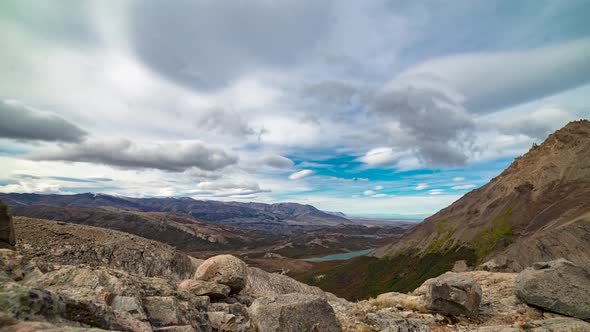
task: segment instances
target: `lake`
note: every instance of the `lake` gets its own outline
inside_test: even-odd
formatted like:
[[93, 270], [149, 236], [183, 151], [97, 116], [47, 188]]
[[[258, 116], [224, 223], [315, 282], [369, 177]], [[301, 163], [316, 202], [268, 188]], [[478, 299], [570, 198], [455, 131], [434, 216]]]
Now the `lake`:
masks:
[[327, 261], [338, 260], [346, 260], [351, 258], [360, 256], [365, 255], [369, 253], [375, 249], [376, 248], [372, 248], [363, 250], [344, 253], [335, 254], [319, 257], [310, 258], [304, 259], [302, 260], [313, 262]]

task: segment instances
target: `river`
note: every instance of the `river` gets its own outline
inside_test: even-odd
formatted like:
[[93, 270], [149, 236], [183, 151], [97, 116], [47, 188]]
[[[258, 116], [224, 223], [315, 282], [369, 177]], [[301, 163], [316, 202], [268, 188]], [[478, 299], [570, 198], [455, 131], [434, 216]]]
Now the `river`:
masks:
[[351, 258], [365, 255], [369, 253], [375, 249], [376, 248], [371, 248], [367, 249], [344, 253], [334, 254], [320, 257], [316, 257], [304, 259], [302, 260], [313, 262], [329, 261], [336, 260], [346, 260]]

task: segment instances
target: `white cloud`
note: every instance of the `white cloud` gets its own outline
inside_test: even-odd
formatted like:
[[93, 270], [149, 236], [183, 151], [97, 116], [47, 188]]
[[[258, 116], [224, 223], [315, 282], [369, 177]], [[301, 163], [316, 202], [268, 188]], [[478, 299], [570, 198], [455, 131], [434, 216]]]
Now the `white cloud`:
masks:
[[456, 182], [464, 181], [465, 179], [465, 177], [454, 177], [452, 180]]
[[422, 183], [418, 184], [415, 188], [415, 190], [423, 190], [429, 188], [429, 185], [426, 183]]
[[442, 189], [432, 189], [428, 191], [429, 195], [440, 195], [444, 193], [444, 190]]
[[367, 196], [371, 196], [376, 194], [376, 192], [372, 190], [367, 190], [363, 192], [363, 195]]
[[370, 197], [378, 198], [382, 198], [387, 197], [390, 195], [379, 193], [381, 194], [375, 194]]
[[378, 185], [374, 187], [374, 190], [380, 190], [384, 189], [384, 187], [380, 185]]
[[461, 185], [453, 186], [452, 189], [457, 190], [461, 190], [474, 188], [477, 186], [474, 184], [464, 184], [466, 185]]
[[289, 174], [289, 179], [294, 180], [295, 180], [307, 177], [313, 174], [315, 172], [312, 170], [305, 169], [291, 174], [290, 176]]

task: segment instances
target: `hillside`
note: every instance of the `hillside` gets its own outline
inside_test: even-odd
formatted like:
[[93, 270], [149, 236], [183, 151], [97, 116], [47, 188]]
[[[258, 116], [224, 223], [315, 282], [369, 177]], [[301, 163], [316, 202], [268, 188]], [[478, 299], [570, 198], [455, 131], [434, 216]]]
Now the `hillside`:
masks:
[[299, 275], [299, 279], [351, 298], [359, 298], [390, 290], [408, 291], [420, 285], [422, 281], [451, 269], [456, 260], [465, 260], [469, 266], [504, 271], [519, 271], [537, 261], [545, 261], [563, 257], [585, 268], [590, 269], [590, 185], [590, 121], [574, 121], [552, 134], [540, 145], [535, 145], [524, 155], [515, 159], [509, 167], [483, 187], [474, 190], [406, 232], [399, 240], [376, 250], [371, 257], [358, 258], [348, 264], [329, 270]]
[[310, 205], [305, 205], [294, 203], [278, 203], [274, 204], [230, 202], [196, 200], [189, 198], [136, 198], [89, 193], [70, 195], [56, 195], [22, 194], [12, 193], [8, 194], [0, 194], [0, 199], [10, 206], [15, 207], [34, 205], [42, 205], [62, 207], [103, 207], [107, 206], [130, 211], [157, 212], [170, 212], [183, 213], [205, 221], [231, 223], [243, 226], [249, 226], [263, 228], [268, 228], [274, 225], [317, 225], [321, 226], [345, 224], [352, 223], [348, 219], [321, 211]]

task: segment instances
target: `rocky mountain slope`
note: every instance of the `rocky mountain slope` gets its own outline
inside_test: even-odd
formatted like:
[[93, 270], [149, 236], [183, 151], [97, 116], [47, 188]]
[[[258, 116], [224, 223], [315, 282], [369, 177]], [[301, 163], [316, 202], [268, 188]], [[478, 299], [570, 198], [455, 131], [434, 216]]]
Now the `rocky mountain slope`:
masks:
[[305, 205], [294, 203], [283, 203], [271, 204], [210, 201], [196, 200], [189, 198], [135, 198], [87, 193], [86, 194], [64, 195], [10, 194], [0, 194], [0, 199], [10, 206], [15, 207], [34, 205], [42, 205], [64, 207], [111, 207], [131, 211], [154, 212], [170, 212], [183, 213], [205, 221], [231, 223], [246, 226], [270, 227], [275, 224], [304, 225], [335, 225], [352, 223], [348, 219], [321, 211], [310, 205]]
[[482, 187], [468, 193], [448, 207], [443, 209], [406, 232], [400, 239], [376, 250], [371, 257], [361, 257], [341, 266], [332, 269], [299, 275], [298, 279], [337, 293], [352, 299], [363, 298], [390, 290], [409, 291], [419, 286], [425, 279], [433, 277], [451, 269], [456, 261], [464, 261], [468, 266], [497, 271], [519, 271], [537, 261], [565, 258], [589, 270], [590, 268], [590, 122], [584, 120], [572, 122], [549, 136], [541, 145], [535, 145], [524, 155], [518, 158], [498, 176]]
[[590, 121], [576, 121], [553, 133], [540, 145], [533, 146], [528, 153], [516, 159], [509, 167], [483, 187], [472, 191], [448, 207], [431, 216], [404, 235], [400, 241], [381, 248], [374, 253], [374, 257], [395, 256], [408, 253], [423, 255], [429, 253], [443, 253], [463, 247], [473, 251], [472, 264], [481, 264], [493, 258], [504, 270], [519, 271], [535, 262], [564, 257], [586, 268], [590, 268], [590, 183]]
[[250, 248], [265, 246], [279, 242], [282, 237], [265, 231], [235, 227], [221, 223], [205, 222], [182, 213], [129, 211], [105, 207], [65, 207], [33, 205], [12, 208], [11, 212], [16, 216], [21, 216], [39, 219], [61, 221], [116, 230], [163, 242], [185, 251], [228, 250], [246, 250]]

